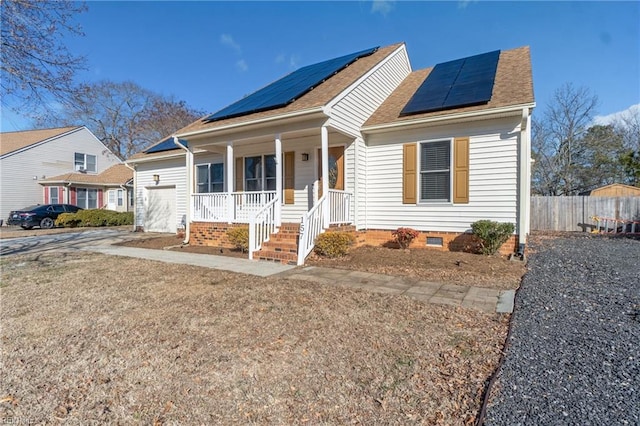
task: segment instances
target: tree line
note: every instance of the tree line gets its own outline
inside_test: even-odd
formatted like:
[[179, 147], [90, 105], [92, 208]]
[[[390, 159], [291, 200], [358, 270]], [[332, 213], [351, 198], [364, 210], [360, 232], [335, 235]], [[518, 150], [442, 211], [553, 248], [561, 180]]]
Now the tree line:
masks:
[[640, 187], [640, 109], [629, 110], [608, 124], [595, 124], [594, 119], [599, 99], [587, 87], [576, 87], [568, 83], [555, 90], [551, 103], [539, 114], [535, 114], [532, 123], [532, 156], [534, 160], [532, 168], [532, 190], [535, 195], [575, 195], [602, 186], [614, 183], [621, 183]]
[[50, 1], [4, 0], [0, 3], [1, 35], [0, 87], [2, 96], [2, 106], [31, 117], [34, 127], [59, 127], [77, 125], [85, 125], [110, 149], [122, 159], [126, 158], [203, 116], [204, 112], [194, 109], [181, 100], [151, 91], [132, 81], [117, 82], [108, 80], [88, 83], [76, 83], [76, 75], [87, 68], [87, 58], [72, 53], [64, 43], [65, 37], [84, 36], [82, 29], [73, 21], [77, 15], [87, 10], [86, 4], [68, 0]]

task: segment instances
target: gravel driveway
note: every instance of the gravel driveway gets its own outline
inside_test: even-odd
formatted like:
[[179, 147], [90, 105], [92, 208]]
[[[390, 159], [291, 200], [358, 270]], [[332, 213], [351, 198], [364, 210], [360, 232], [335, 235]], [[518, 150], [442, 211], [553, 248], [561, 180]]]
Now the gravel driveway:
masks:
[[508, 340], [505, 359], [492, 390], [485, 420], [485, 425], [554, 425], [561, 424], [590, 425], [640, 425], [640, 240], [586, 235], [551, 239], [542, 239], [532, 245], [533, 253], [530, 257], [529, 271], [525, 276], [516, 298], [511, 334]]

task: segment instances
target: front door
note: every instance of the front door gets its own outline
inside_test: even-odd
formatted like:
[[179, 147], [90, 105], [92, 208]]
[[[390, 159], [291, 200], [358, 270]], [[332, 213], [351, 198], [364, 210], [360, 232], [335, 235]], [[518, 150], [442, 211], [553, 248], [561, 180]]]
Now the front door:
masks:
[[[328, 150], [329, 188], [331, 189], [344, 190], [344, 146], [339, 146], [337, 147], [330, 147]], [[318, 149], [318, 171], [319, 181], [318, 198], [322, 197], [323, 193], [322, 190], [323, 186], [322, 184], [323, 180], [322, 171], [322, 153], [321, 149]]]

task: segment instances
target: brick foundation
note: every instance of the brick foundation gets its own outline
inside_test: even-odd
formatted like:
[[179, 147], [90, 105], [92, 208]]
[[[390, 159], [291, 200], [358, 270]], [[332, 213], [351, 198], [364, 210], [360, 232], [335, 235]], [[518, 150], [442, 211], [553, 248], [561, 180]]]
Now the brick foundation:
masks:
[[[445, 251], [460, 251], [473, 252], [477, 246], [472, 235], [465, 233], [421, 231], [419, 235], [411, 244], [409, 248], [420, 248]], [[228, 248], [236, 248], [228, 239], [227, 232], [230, 228], [246, 227], [246, 224], [211, 223], [207, 222], [192, 222], [190, 228], [190, 245], [210, 246]], [[330, 231], [352, 233], [356, 238], [355, 246], [371, 245], [375, 246], [398, 247], [394, 241], [391, 230], [368, 230], [356, 231], [354, 225], [330, 225]], [[517, 252], [518, 246], [518, 235], [512, 235], [506, 243], [500, 248], [499, 253], [504, 256]], [[442, 238], [442, 246], [427, 245], [427, 237]], [[297, 235], [298, 227], [291, 223], [292, 229], [288, 229], [286, 223], [281, 230], [283, 234], [291, 232]]]
[[[420, 231], [419, 236], [411, 243], [410, 248], [420, 248], [445, 251], [457, 251], [474, 252], [477, 246], [475, 241], [473, 235], [465, 233], [443, 232]], [[356, 246], [368, 245], [375, 246], [398, 247], [397, 246], [390, 230], [365, 230], [354, 232], [356, 239]], [[517, 252], [518, 246], [518, 235], [513, 235], [500, 247], [499, 254], [504, 255], [508, 255]], [[427, 237], [442, 238], [442, 245], [427, 245]]]
[[190, 237], [189, 241], [190, 245], [199, 246], [209, 246], [225, 248], [235, 248], [235, 245], [230, 242], [227, 236], [227, 230], [234, 228], [242, 228], [248, 226], [245, 224], [238, 224], [202, 222], [192, 222], [190, 225]]

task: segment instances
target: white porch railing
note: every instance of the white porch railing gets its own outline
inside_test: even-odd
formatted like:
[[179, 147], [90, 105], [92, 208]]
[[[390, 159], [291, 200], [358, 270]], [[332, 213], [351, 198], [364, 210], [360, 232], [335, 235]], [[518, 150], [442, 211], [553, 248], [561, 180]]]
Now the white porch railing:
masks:
[[276, 228], [275, 226], [276, 204], [279, 200], [276, 196], [253, 215], [251, 217], [249, 221], [249, 259], [253, 259], [253, 253], [261, 249], [263, 243], [269, 240], [270, 235], [275, 232]]
[[351, 206], [352, 194], [341, 190], [329, 189], [329, 208], [330, 224], [344, 224], [351, 223]]
[[251, 216], [256, 214], [259, 211], [268, 203], [275, 199], [276, 191], [264, 191], [262, 192], [243, 192], [221, 193], [206, 193], [192, 194], [191, 199], [191, 220], [198, 222], [218, 222], [241, 223], [249, 223]]
[[298, 256], [297, 265], [303, 265], [306, 257], [314, 247], [316, 237], [324, 230], [324, 209], [328, 208], [329, 198], [325, 195], [318, 200], [317, 204], [302, 217], [299, 233]]

